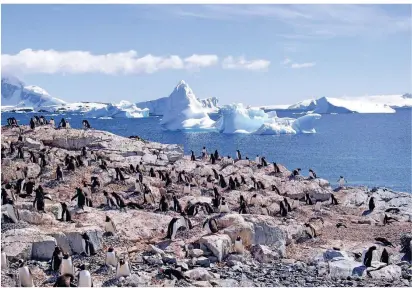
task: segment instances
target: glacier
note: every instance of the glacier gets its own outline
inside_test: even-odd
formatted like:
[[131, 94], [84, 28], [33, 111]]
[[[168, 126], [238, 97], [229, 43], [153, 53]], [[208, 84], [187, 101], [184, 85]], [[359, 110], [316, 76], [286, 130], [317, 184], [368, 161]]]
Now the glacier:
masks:
[[275, 135], [286, 134], [309, 133], [316, 133], [315, 127], [315, 120], [320, 119], [321, 115], [314, 113], [297, 118], [279, 118], [275, 111], [266, 113], [264, 110], [254, 107], [246, 107], [241, 103], [223, 106], [221, 109], [222, 116], [216, 121], [215, 126], [219, 132], [228, 134], [239, 133], [251, 133], [261, 135]]
[[112, 103], [107, 104], [102, 107], [94, 107], [84, 114], [84, 118], [109, 118], [107, 117], [114, 118], [138, 118], [149, 117], [149, 108], [142, 109], [138, 108], [135, 104], [123, 100], [118, 104], [110, 104]]
[[162, 99], [163, 106], [163, 116], [159, 124], [166, 130], [174, 131], [185, 130], [197, 131], [212, 130], [216, 129], [214, 126], [215, 122], [210, 117], [200, 101], [196, 97], [191, 88], [182, 80], [174, 89], [170, 96], [163, 100]]
[[26, 85], [16, 77], [10, 75], [2, 76], [1, 81], [1, 106], [10, 106], [18, 108], [25, 107], [35, 109], [43, 106], [54, 105], [61, 105], [67, 103], [60, 99], [53, 97], [45, 90], [37, 86], [31, 85]]

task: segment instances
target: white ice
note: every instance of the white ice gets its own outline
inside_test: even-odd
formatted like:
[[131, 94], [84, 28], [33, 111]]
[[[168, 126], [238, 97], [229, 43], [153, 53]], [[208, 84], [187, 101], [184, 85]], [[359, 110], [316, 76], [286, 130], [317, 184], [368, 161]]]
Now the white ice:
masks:
[[134, 104], [127, 101], [122, 101], [117, 104], [107, 104], [101, 107], [94, 107], [84, 114], [85, 118], [109, 118], [107, 117], [116, 118], [138, 118], [149, 117], [149, 109], [140, 109]]

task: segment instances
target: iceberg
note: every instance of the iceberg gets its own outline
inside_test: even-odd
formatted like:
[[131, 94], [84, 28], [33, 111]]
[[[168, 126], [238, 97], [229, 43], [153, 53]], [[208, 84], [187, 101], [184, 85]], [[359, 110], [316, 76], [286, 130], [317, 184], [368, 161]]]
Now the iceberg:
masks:
[[312, 111], [315, 113], [324, 114], [339, 113], [337, 114], [346, 113], [395, 113], [396, 111], [388, 105], [380, 103], [376, 103], [369, 101], [363, 101], [355, 99], [351, 100], [343, 99], [322, 97], [316, 101], [316, 108]]
[[127, 101], [122, 101], [118, 104], [110, 104], [112, 103], [107, 104], [102, 107], [94, 107], [84, 114], [84, 117], [89, 118], [102, 118], [106, 119], [111, 118], [138, 118], [149, 117], [149, 109], [145, 108], [146, 109], [140, 109], [134, 104]]
[[169, 97], [165, 98], [168, 100], [163, 100], [164, 106], [165, 104], [163, 117], [160, 122], [161, 126], [166, 130], [174, 131], [185, 130], [197, 131], [210, 130], [214, 130], [215, 121], [210, 119], [202, 104], [198, 100], [190, 87], [182, 80], [175, 88]]
[[[154, 100], [147, 101], [136, 103], [137, 106], [141, 108], [147, 108], [151, 111], [150, 112], [151, 115], [162, 116], [167, 112], [167, 104], [169, 101], [170, 96], [168, 97], [164, 97]], [[219, 100], [215, 97], [211, 97], [211, 98], [202, 99], [196, 98], [196, 99], [201, 105], [206, 113], [211, 113], [209, 114], [217, 113], [219, 112], [218, 101]]]
[[42, 106], [53, 105], [59, 105], [67, 103], [60, 99], [51, 96], [47, 91], [40, 87], [32, 85], [26, 85], [16, 77], [7, 75], [8, 76], [2, 76], [1, 83], [1, 106], [13, 106], [17, 108], [24, 107], [30, 107], [34, 109], [38, 108]]
[[233, 133], [250, 133], [262, 135], [275, 135], [286, 134], [309, 133], [316, 133], [314, 121], [321, 118], [321, 115], [315, 113], [298, 118], [279, 118], [275, 111], [266, 113], [264, 110], [254, 107], [245, 108], [242, 103], [223, 106], [221, 109], [222, 116], [215, 124], [216, 128], [222, 133], [232, 134]]

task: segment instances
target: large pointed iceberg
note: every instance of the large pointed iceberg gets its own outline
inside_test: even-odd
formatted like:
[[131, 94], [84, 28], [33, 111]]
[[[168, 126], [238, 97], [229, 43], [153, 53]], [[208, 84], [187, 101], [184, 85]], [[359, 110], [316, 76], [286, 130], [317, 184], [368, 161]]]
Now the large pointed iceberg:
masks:
[[189, 86], [182, 80], [174, 89], [172, 93], [164, 101], [165, 108], [163, 117], [160, 122], [160, 123], [164, 129], [173, 131], [184, 130], [200, 131], [207, 130], [213, 130], [215, 121], [210, 119], [202, 104], [198, 100]]
[[293, 118], [278, 118], [275, 111], [266, 113], [261, 109], [257, 108], [244, 107], [240, 102], [239, 104], [226, 105], [221, 108], [222, 117], [214, 124], [220, 132], [229, 134], [234, 133], [249, 133], [265, 135], [291, 134], [302, 133], [316, 133], [314, 120], [319, 119], [322, 115], [314, 114], [306, 115], [297, 119]]

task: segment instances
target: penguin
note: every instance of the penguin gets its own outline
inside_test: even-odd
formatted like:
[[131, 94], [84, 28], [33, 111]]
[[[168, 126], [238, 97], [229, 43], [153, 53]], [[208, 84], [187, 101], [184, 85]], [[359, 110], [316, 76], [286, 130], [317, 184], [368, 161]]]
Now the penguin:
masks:
[[170, 175], [172, 178], [176, 178], [176, 171], [174, 165], [171, 170]]
[[261, 159], [258, 154], [255, 159], [256, 164], [261, 165]]
[[216, 162], [216, 160], [214, 155], [213, 152], [210, 156], [210, 160], [212, 165], [214, 165]]
[[261, 163], [263, 167], [267, 167], [268, 165], [266, 160], [265, 157], [262, 157], [261, 159]]
[[248, 214], [248, 213], [246, 202], [241, 202], [239, 212], [239, 214]]
[[389, 265], [389, 254], [387, 250], [385, 249], [387, 248], [384, 248], [381, 255], [380, 262], [385, 263], [388, 265]]
[[236, 184], [231, 176], [229, 178], [229, 186], [230, 190], [236, 190]]
[[384, 227], [387, 224], [392, 224], [390, 223], [397, 221], [395, 222], [399, 222], [399, 220], [393, 217], [387, 216], [387, 214], [384, 214], [383, 223]]
[[273, 184], [271, 187], [272, 187], [272, 191], [276, 192], [279, 196], [281, 194], [277, 186]]
[[30, 269], [26, 264], [24, 260], [20, 259], [18, 263], [18, 281], [19, 287], [34, 287], [33, 275]]
[[168, 268], [166, 269], [160, 268], [159, 271], [161, 273], [168, 277], [171, 280], [173, 280], [173, 277], [177, 279], [178, 281], [181, 280], [185, 280], [190, 283], [190, 278], [185, 275], [180, 271], [176, 269]]
[[86, 198], [83, 191], [78, 187], [76, 189], [76, 195], [71, 198], [71, 202], [72, 201], [77, 198], [77, 202], [78, 208], [84, 210], [84, 207], [86, 203]]
[[30, 121], [30, 127], [33, 131], [35, 128], [35, 124], [33, 118], [31, 118]]
[[3, 269], [3, 271], [8, 269], [8, 265], [7, 256], [5, 252], [4, 253], [3, 248], [1, 248], [1, 269]]
[[62, 262], [62, 258], [63, 256], [61, 248], [58, 246], [56, 246], [52, 256], [51, 263], [51, 269], [54, 271], [58, 271]]
[[54, 129], [55, 125], [55, 122], [53, 118], [51, 118], [49, 122], [49, 126], [50, 124]]
[[241, 179], [241, 183], [242, 185], [246, 184], [246, 181], [243, 175], [240, 175]]
[[209, 203], [203, 202], [200, 203], [200, 204], [203, 209], [206, 213], [210, 215], [210, 214], [214, 213], [214, 211], [212, 207]]
[[183, 189], [183, 193], [188, 194], [190, 194], [191, 187], [189, 183], [186, 183]]
[[339, 180], [337, 181], [339, 184], [340, 188], [343, 188], [345, 183], [347, 183], [347, 182], [343, 176], [340, 176]]
[[235, 177], [234, 180], [236, 187], [237, 188], [239, 188], [241, 185], [237, 177]]
[[375, 238], [375, 241], [382, 242], [378, 244], [382, 244], [384, 246], [389, 246], [394, 247], [394, 246], [391, 242], [386, 239], [382, 237], [379, 237]]
[[93, 207], [92, 199], [89, 197], [88, 196], [88, 195], [85, 191], [84, 193], [85, 197], [86, 201], [85, 199], [86, 205], [88, 207]]
[[291, 212], [292, 210], [290, 205], [286, 198], [283, 199], [286, 209], [287, 209], [287, 212]]
[[114, 192], [111, 193], [116, 202], [116, 206], [119, 207], [120, 210], [124, 210], [126, 213], [126, 207], [127, 207], [122, 197], [116, 193]]
[[107, 266], [111, 266], [116, 267], [117, 265], [117, 261], [116, 252], [115, 252], [113, 247], [109, 247], [106, 254], [105, 263]]
[[213, 207], [218, 208], [220, 204], [220, 200], [221, 198], [216, 187], [213, 188], [214, 192], [214, 198], [212, 200]]
[[256, 204], [257, 200], [257, 194], [253, 194], [250, 199], [249, 202], [249, 206], [254, 206]]
[[80, 167], [85, 166], [85, 165], [82, 159], [81, 160], [81, 155], [77, 155], [76, 157], [77, 163], [77, 167]]
[[317, 236], [316, 229], [309, 223], [305, 223], [304, 226], [309, 228], [309, 232], [307, 231], [306, 231], [311, 238], [316, 238]]
[[127, 179], [129, 178], [125, 178], [121, 170], [119, 170], [121, 169], [117, 167], [115, 168], [116, 174], [116, 181], [125, 181]]
[[218, 227], [216, 219], [212, 218], [209, 218], [205, 220], [202, 226], [207, 232], [207, 234], [213, 234], [219, 232]]
[[238, 254], [243, 254], [244, 252], [244, 247], [242, 239], [240, 236], [237, 236], [237, 237], [234, 244], [234, 252]]
[[120, 259], [117, 265], [116, 272], [116, 278], [125, 277], [126, 277], [130, 276], [131, 272], [130, 271], [129, 262], [125, 259]]
[[309, 194], [307, 192], [305, 195], [305, 203], [308, 205], [313, 205], [313, 202]]
[[7, 215], [11, 220], [14, 223], [18, 223], [18, 222], [20, 219], [20, 217], [18, 209], [15, 207], [14, 202], [12, 199], [8, 199], [6, 206]]
[[39, 160], [40, 164], [39, 164], [41, 168], [45, 168], [47, 164], [47, 162], [45, 158], [45, 156], [42, 152], [39, 156]]
[[181, 214], [181, 216], [179, 217], [175, 217], [170, 221], [168, 225], [166, 239], [174, 240], [177, 232], [181, 227], [185, 227], [187, 229], [191, 229], [191, 224], [189, 220], [185, 216]]
[[374, 197], [371, 197], [369, 201], [368, 207], [369, 205], [369, 211], [372, 212], [375, 208], [375, 206]]
[[317, 178], [317, 177], [316, 173], [311, 169], [309, 169], [309, 179], [312, 179], [310, 180], [315, 179]]
[[106, 216], [105, 223], [105, 230], [107, 234], [111, 235], [115, 235], [116, 231], [116, 227], [114, 223], [110, 218], [109, 216]]
[[166, 187], [170, 185], [171, 183], [172, 185], [172, 181], [170, 177], [168, 172], [166, 172], [165, 177], [165, 185]]
[[331, 204], [334, 205], [338, 205], [338, 202], [336, 198], [332, 193], [331, 196]]
[[106, 199], [106, 205], [110, 208], [117, 208], [117, 205], [114, 199], [110, 196], [109, 195], [107, 191], [104, 191], [103, 193]]
[[287, 207], [286, 209], [283, 201], [281, 201], [280, 204], [280, 214], [282, 217], [286, 217], [287, 215]]
[[63, 256], [62, 261], [60, 267], [60, 273], [61, 275], [68, 274], [74, 276], [74, 267], [72, 262], [72, 258], [70, 257], [68, 253], [63, 253]]
[[202, 149], [202, 159], [206, 158], [207, 152], [205, 145]]
[[86, 234], [88, 233], [83, 233], [82, 236], [82, 242], [83, 254], [84, 252], [86, 256], [91, 256], [96, 254], [95, 249], [93, 244], [90, 240], [90, 237]]
[[173, 207], [174, 211], [179, 212], [177, 213], [181, 213], [182, 211], [182, 207], [179, 201], [178, 200], [176, 195], [173, 195]]
[[24, 159], [24, 153], [22, 147], [18, 147], [17, 149], [18, 151], [17, 158], [20, 159]]
[[339, 223], [336, 224], [337, 229], [338, 228], [343, 227], [343, 228], [347, 228], [348, 227], [344, 224], [339, 222]]
[[18, 179], [16, 185], [16, 194], [19, 195], [23, 194], [24, 188], [23, 190], [25, 183], [25, 179], [21, 178], [22, 179]]
[[79, 268], [80, 269], [77, 280], [78, 280], [78, 287], [93, 287], [93, 283], [90, 272], [87, 269], [86, 271], [86, 266], [85, 264], [81, 264]]
[[241, 154], [239, 150], [236, 150], [236, 154], [237, 160], [242, 160], [242, 158]]
[[280, 171], [279, 167], [276, 162], [273, 162], [274, 169], [274, 173], [280, 173]]
[[152, 194], [150, 189], [148, 188], [146, 184], [143, 184], [144, 188], [144, 195], [143, 193], [144, 202], [142, 203], [146, 203], [151, 205], [154, 204], [155, 200], [153, 194]]
[[219, 159], [219, 155], [218, 150], [215, 150], [214, 155], [215, 160], [218, 160]]
[[85, 129], [90, 129], [91, 127], [88, 121], [89, 120], [84, 120], [83, 119], [82, 124]]
[[156, 176], [155, 172], [154, 171], [153, 166], [151, 169], [150, 167], [149, 176], [155, 178]]
[[72, 283], [74, 279], [73, 275], [67, 274], [63, 274], [65, 275], [59, 275], [61, 276], [57, 277], [56, 281], [53, 287], [77, 287], [73, 284]]
[[373, 256], [373, 251], [375, 251], [377, 249], [376, 246], [371, 246], [367, 251], [365, 254], [364, 261], [363, 259], [363, 264], [367, 267], [371, 267], [372, 260]]
[[162, 212], [167, 212], [169, 208], [168, 206], [169, 206], [166, 200], [166, 196], [164, 195], [163, 195], [160, 200], [159, 206], [159, 210]]
[[219, 177], [219, 184], [221, 188], [226, 188], [227, 186], [227, 184], [222, 174], [220, 174]]
[[37, 163], [37, 160], [33, 152], [31, 151], [29, 151], [30, 156], [29, 159], [32, 163]]
[[63, 172], [60, 166], [61, 165], [57, 165], [56, 174], [56, 180], [59, 181], [64, 181], [63, 174]]
[[194, 156], [194, 152], [195, 151], [191, 150], [191, 161], [196, 161], [195, 154]]
[[76, 163], [74, 158], [70, 158], [68, 163], [67, 170], [71, 171], [75, 171], [76, 167]]
[[230, 210], [228, 205], [227, 202], [226, 203], [224, 196], [223, 198], [222, 196], [221, 201], [219, 208], [219, 212], [222, 213], [230, 213]]
[[188, 206], [187, 207], [186, 209], [187, 215], [192, 216], [196, 216], [199, 212], [199, 208], [200, 202], [198, 202], [192, 205]]
[[70, 129], [71, 128], [70, 124], [68, 120], [66, 120], [66, 128]]

